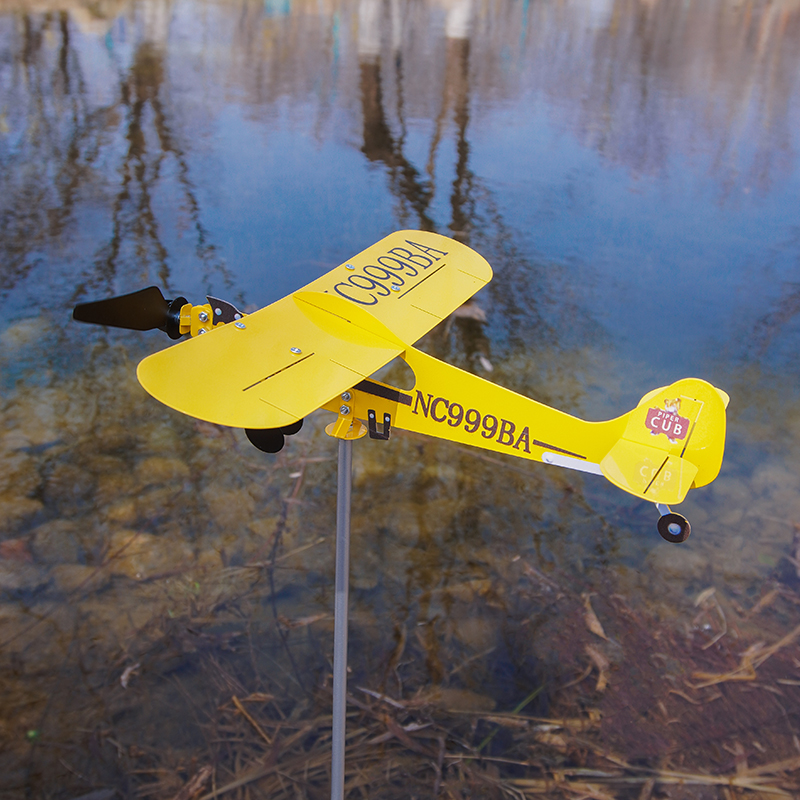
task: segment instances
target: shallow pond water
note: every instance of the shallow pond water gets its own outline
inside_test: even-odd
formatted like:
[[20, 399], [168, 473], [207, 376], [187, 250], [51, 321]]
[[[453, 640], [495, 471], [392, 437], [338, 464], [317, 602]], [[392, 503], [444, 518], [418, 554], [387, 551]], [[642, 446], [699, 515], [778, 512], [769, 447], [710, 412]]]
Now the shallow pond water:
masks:
[[[323, 431], [331, 416], [319, 411], [277, 457], [256, 452], [241, 433], [186, 419], [153, 401], [135, 382], [137, 360], [168, 344], [157, 335], [89, 328], [70, 321], [74, 303], [155, 284], [199, 303], [208, 293], [253, 310], [292, 292], [399, 227], [433, 230], [462, 240], [488, 258], [495, 277], [475, 300], [485, 314], [451, 319], [424, 338], [423, 350], [576, 415], [599, 420], [629, 411], [646, 391], [685, 376], [703, 377], [729, 392], [727, 452], [720, 477], [682, 504], [694, 535], [681, 547], [660, 541], [655, 511], [602, 480], [402, 434], [355, 444], [351, 588], [351, 796], [475, 796], [730, 797], [767, 788], [791, 793], [800, 733], [800, 526], [800, 235], [800, 5], [795, 0], [674, 2], [667, 0], [361, 2], [20, 2], [0, 2], [0, 579], [0, 791], [9, 797], [195, 797], [220, 789], [254, 796], [325, 796], [332, 628], [336, 445]], [[224, 376], [203, 374], [197, 391], [210, 391]], [[700, 775], [739, 776], [735, 785], [698, 780]], [[394, 366], [386, 379], [408, 379]]]

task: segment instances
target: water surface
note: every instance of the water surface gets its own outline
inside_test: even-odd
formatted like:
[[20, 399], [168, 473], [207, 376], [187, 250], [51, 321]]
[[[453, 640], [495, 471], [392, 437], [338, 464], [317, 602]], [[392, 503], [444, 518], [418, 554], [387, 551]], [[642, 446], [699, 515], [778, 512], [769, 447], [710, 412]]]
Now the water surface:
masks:
[[[731, 394], [727, 451], [720, 478], [680, 507], [693, 522], [694, 536], [679, 548], [660, 542], [654, 510], [603, 481], [403, 435], [356, 444], [353, 531], [351, 665], [355, 684], [405, 700], [451, 690], [444, 704], [510, 711], [541, 686], [525, 713], [567, 713], [578, 700], [563, 687], [596, 664], [576, 630], [588, 596], [622, 650], [592, 638], [622, 675], [636, 650], [623, 608], [685, 637], [687, 651], [732, 667], [755, 639], [777, 642], [796, 627], [800, 449], [798, 235], [800, 95], [800, 5], [783, 2], [527, 2], [161, 2], [53, 3], [0, 5], [0, 380], [3, 388], [0, 485], [3, 790], [11, 796], [74, 797], [111, 786], [124, 796], [171, 796], [210, 758], [219, 787], [257, 756], [250, 752], [225, 759], [207, 728], [233, 698], [271, 694], [273, 718], [310, 719], [324, 713], [331, 647], [335, 450], [320, 412], [277, 458], [250, 449], [241, 433], [185, 420], [151, 399], [135, 384], [135, 362], [168, 343], [153, 335], [88, 328], [70, 321], [74, 303], [154, 284], [198, 302], [211, 293], [253, 310], [292, 292], [399, 227], [433, 230], [464, 241], [488, 258], [496, 277], [476, 298], [487, 320], [455, 319], [433, 331], [421, 345], [431, 353], [577, 415], [596, 420], [628, 411], [646, 391], [685, 376], [704, 377]], [[758, 764], [769, 728], [775, 760], [793, 755], [795, 673], [782, 663], [774, 678], [789, 714], [743, 733], [717, 720], [699, 736], [697, 767], [724, 774], [738, 745]], [[587, 695], [611, 721], [597, 739], [655, 764], [676, 766], [687, 755], [674, 741], [643, 751], [652, 698], [630, 719], [612, 703], [613, 688]], [[513, 756], [512, 741], [496, 736], [483, 752]], [[198, 375], [198, 391], [210, 391], [224, 376]], [[660, 666], [649, 663], [640, 673], [661, 681]], [[441, 792], [455, 774], [439, 766]]]

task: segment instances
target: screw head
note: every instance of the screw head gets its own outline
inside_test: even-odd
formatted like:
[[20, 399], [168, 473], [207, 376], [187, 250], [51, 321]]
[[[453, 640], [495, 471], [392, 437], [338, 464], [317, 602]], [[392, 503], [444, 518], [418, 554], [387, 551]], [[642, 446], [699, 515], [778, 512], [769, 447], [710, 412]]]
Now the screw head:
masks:
[[243, 323], [238, 321], [234, 323], [234, 326], [239, 329], [246, 329], [246, 325]]
[[345, 265], [347, 270], [355, 270], [355, 266], [353, 264], [349, 263]]
[[198, 319], [202, 322], [204, 323], [208, 321], [209, 317], [207, 312], [205, 311], [200, 311], [198, 315]]
[[207, 329], [205, 328], [200, 328], [198, 331], [198, 335], [207, 333]]
[[401, 286], [396, 284], [392, 284], [391, 286], [391, 290], [395, 292], [399, 292], [401, 290]]
[[289, 351], [296, 355], [300, 355], [302, 352], [301, 348], [296, 347], [291, 347]]
[[348, 402], [352, 399], [352, 394], [348, 391], [346, 391], [342, 393], [341, 398], [343, 401]]
[[350, 407], [346, 405], [342, 405], [339, 410], [341, 415], [346, 416], [350, 413]]
[[215, 307], [214, 312], [216, 316], [221, 316], [222, 312], [222, 309], [220, 308], [216, 308]]

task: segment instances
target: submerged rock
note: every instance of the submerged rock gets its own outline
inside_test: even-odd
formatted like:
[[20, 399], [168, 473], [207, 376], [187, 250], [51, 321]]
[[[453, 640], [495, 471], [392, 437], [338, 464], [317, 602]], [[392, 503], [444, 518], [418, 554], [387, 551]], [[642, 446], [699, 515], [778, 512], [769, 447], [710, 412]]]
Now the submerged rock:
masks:
[[189, 478], [189, 469], [183, 461], [175, 458], [154, 457], [143, 459], [136, 467], [136, 474], [141, 486], [165, 484], [176, 481], [183, 481]]
[[0, 455], [0, 495], [11, 494], [18, 496], [27, 496], [36, 491], [40, 484], [41, 480], [35, 459], [26, 453], [20, 452], [5, 452]]
[[11, 531], [15, 530], [44, 509], [40, 501], [29, 498], [16, 496], [12, 493], [0, 495], [0, 531]]
[[78, 590], [88, 593], [99, 591], [110, 583], [111, 576], [108, 570], [101, 568], [87, 566], [79, 564], [60, 564], [53, 567], [50, 573], [57, 589], [62, 592], [68, 593]]
[[211, 484], [202, 491], [202, 496], [209, 510], [211, 517], [218, 526], [228, 531], [246, 528], [253, 519], [255, 508], [255, 502], [252, 496], [244, 489], [230, 489]]
[[83, 550], [78, 537], [78, 527], [76, 523], [66, 520], [53, 520], [37, 527], [31, 534], [31, 548], [37, 561], [48, 563], [75, 563], [82, 560]]
[[0, 334], [0, 343], [5, 356], [14, 355], [16, 351], [28, 345], [38, 342], [50, 326], [48, 321], [42, 317], [33, 317], [16, 321]]
[[681, 545], [665, 543], [657, 546], [647, 557], [646, 562], [650, 569], [659, 574], [661, 578], [683, 581], [704, 579], [709, 574], [710, 562], [708, 558], [700, 553]]
[[482, 652], [495, 645], [498, 641], [499, 631], [497, 621], [484, 617], [467, 616], [452, 620], [453, 634], [460, 642], [476, 652]]
[[14, 561], [2, 560], [0, 564], [0, 591], [10, 592], [33, 591], [49, 583], [49, 577], [46, 572], [37, 566], [15, 560]]
[[151, 534], [129, 530], [122, 530], [113, 534], [109, 543], [108, 568], [112, 574], [126, 576], [135, 580], [144, 580], [189, 566], [194, 560], [192, 548], [186, 543], [173, 537], [167, 538], [155, 536]]
[[496, 702], [493, 698], [465, 689], [441, 687], [434, 687], [422, 694], [419, 699], [443, 709], [465, 712], [486, 712], [494, 710], [496, 706]]
[[96, 505], [103, 506], [114, 503], [135, 492], [138, 484], [128, 465], [124, 459], [111, 456], [103, 456], [92, 459], [87, 466], [95, 476], [96, 484], [94, 498]]
[[44, 500], [48, 507], [67, 508], [84, 503], [90, 500], [94, 492], [95, 482], [93, 477], [89, 472], [73, 463], [64, 462], [55, 465], [46, 480], [44, 487]]

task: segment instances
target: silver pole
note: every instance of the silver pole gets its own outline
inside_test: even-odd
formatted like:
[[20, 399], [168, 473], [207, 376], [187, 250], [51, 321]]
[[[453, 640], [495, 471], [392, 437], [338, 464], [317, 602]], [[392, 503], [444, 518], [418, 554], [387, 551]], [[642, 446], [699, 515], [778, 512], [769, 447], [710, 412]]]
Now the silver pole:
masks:
[[345, 753], [347, 659], [348, 623], [349, 565], [350, 516], [352, 480], [352, 440], [340, 439], [338, 457], [337, 522], [336, 543], [335, 578], [334, 660], [333, 676], [331, 800], [344, 800], [344, 775]]

